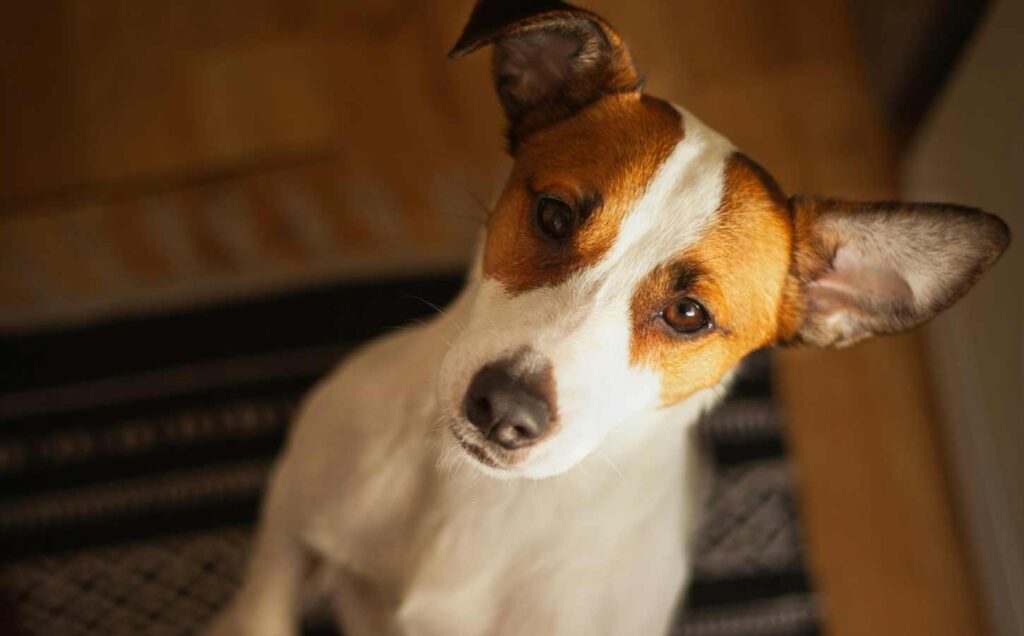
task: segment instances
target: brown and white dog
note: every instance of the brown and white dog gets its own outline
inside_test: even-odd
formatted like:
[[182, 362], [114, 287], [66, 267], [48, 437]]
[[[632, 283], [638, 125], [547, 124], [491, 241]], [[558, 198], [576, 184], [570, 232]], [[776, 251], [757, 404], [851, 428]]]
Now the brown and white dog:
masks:
[[784, 195], [765, 171], [688, 112], [647, 94], [620, 36], [600, 16], [555, 0], [482, 0], [451, 55], [455, 57], [494, 44], [493, 77], [505, 113], [514, 167], [489, 220], [464, 290], [448, 311], [426, 325], [375, 341], [342, 364], [307, 400], [272, 479], [246, 582], [211, 630], [216, 635], [293, 635], [311, 586], [327, 594], [346, 635], [665, 634], [687, 579], [687, 550], [705, 480], [691, 425], [715, 401], [734, 366], [750, 351], [769, 344], [848, 345], [873, 334], [894, 333], [919, 324], [961, 297], [1008, 246], [1008, 229], [999, 219], [977, 210], [942, 204], [858, 203]]

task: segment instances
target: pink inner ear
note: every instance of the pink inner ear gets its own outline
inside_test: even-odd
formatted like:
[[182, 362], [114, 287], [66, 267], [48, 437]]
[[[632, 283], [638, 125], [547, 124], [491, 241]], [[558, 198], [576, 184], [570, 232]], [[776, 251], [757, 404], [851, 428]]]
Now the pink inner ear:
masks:
[[914, 300], [913, 290], [908, 283], [895, 268], [870, 261], [849, 248], [843, 248], [836, 254], [832, 270], [823, 274], [809, 285], [807, 289], [809, 299], [814, 306], [825, 311], [856, 310], [875, 304], [910, 306]]

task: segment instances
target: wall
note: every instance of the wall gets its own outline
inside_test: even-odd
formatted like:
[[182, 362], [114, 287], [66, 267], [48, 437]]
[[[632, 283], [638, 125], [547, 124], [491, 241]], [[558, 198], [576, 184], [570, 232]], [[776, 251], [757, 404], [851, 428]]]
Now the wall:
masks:
[[1008, 0], [996, 4], [964, 58], [948, 90], [922, 130], [906, 162], [904, 194], [910, 199], [958, 201], [996, 213], [1010, 224], [1015, 240], [1002, 260], [966, 298], [930, 324], [927, 333], [938, 400], [974, 549], [980, 559], [983, 589], [1001, 634], [1024, 634], [1024, 60], [1019, 47], [1024, 34], [1024, 3]]

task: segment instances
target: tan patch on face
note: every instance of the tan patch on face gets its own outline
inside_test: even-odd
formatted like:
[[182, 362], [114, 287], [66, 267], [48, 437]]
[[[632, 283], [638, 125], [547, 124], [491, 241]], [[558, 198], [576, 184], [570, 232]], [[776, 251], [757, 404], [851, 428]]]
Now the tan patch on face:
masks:
[[778, 341], [787, 344], [795, 339], [803, 323], [806, 310], [806, 302], [802, 293], [802, 286], [827, 268], [836, 248], [835, 236], [830, 244], [817, 237], [814, 230], [818, 211], [816, 202], [803, 202], [798, 199], [792, 203], [793, 217], [793, 245], [791, 270], [785, 286], [777, 323]]
[[[574, 117], [537, 132], [522, 143], [507, 185], [489, 221], [483, 266], [485, 276], [498, 280], [512, 295], [543, 286], [557, 285], [573, 273], [598, 261], [614, 243], [621, 223], [684, 134], [680, 115], [667, 103], [636, 93], [623, 93], [603, 98]], [[580, 219], [574, 236], [563, 244], [553, 243], [538, 232], [532, 217], [534, 197], [541, 193], [556, 196], [589, 216]]]
[[[792, 232], [787, 203], [769, 176], [743, 155], [734, 154], [727, 160], [723, 197], [713, 225], [701, 241], [671, 258], [650, 273], [638, 286], [631, 304], [632, 321], [631, 364], [655, 369], [662, 378], [661, 400], [663, 407], [678, 402], [699, 390], [713, 385], [747, 353], [775, 339], [778, 313], [789, 264]], [[711, 313], [715, 329], [691, 336], [676, 335], [658, 315], [665, 306], [686, 297], [697, 299]]]

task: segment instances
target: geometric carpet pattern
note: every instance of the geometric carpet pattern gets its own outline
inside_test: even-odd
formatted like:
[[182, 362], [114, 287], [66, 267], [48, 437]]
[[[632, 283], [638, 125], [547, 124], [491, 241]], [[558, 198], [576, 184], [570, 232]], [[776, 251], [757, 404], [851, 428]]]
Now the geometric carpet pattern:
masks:
[[[457, 277], [384, 282], [365, 286], [337, 285], [165, 315], [131, 318], [72, 331], [47, 332], [0, 338], [0, 631], [27, 636], [183, 636], [195, 633], [228, 598], [240, 578], [262, 488], [301, 395], [348, 350], [383, 330], [422, 316], [430, 304], [444, 304], [459, 286]], [[698, 425], [716, 472], [694, 554], [694, 578], [674, 633], [678, 636], [800, 636], [817, 633], [820, 610], [807, 577], [796, 501], [771, 390], [769, 357], [761, 351], [746, 360], [729, 398]], [[308, 633], [331, 634], [329, 627], [313, 624]]]

